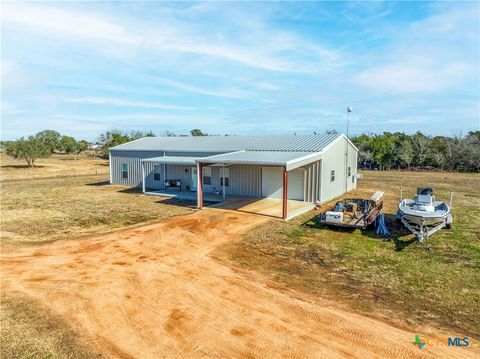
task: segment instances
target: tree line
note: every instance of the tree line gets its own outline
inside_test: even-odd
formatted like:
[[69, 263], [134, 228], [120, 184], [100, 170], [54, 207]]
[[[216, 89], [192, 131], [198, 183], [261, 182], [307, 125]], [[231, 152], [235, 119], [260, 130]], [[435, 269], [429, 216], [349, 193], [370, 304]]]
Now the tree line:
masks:
[[[37, 159], [50, 157], [53, 153], [59, 153], [74, 154], [76, 160], [76, 155], [90, 147], [99, 151], [101, 156], [108, 158], [108, 150], [112, 147], [145, 137], [153, 137], [156, 135], [151, 131], [137, 131], [133, 130], [128, 132], [114, 129], [101, 134], [98, 138], [95, 144], [83, 140], [77, 141], [72, 136], [62, 135], [58, 131], [50, 130], [45, 130], [27, 138], [23, 137], [14, 141], [1, 141], [1, 147], [5, 149], [6, 154], [16, 159], [25, 160], [29, 167], [33, 167]], [[208, 134], [199, 129], [192, 129], [189, 133], [193, 136], [206, 136]], [[169, 137], [177, 136], [174, 132], [166, 131], [161, 135]]]
[[475, 172], [480, 172], [480, 131], [471, 131], [467, 135], [450, 137], [442, 136], [429, 136], [420, 132], [410, 135], [400, 132], [393, 133], [387, 132], [380, 134], [364, 134], [352, 137], [352, 141], [359, 150], [359, 166], [363, 168], [384, 170], [393, 169], [406, 169], [419, 168], [436, 169], [448, 171]]
[[11, 156], [16, 159], [21, 159], [26, 161], [29, 167], [33, 167], [36, 160], [40, 158], [46, 158], [55, 153], [61, 153], [74, 154], [75, 156], [88, 148], [88, 142], [83, 140], [79, 141], [70, 136], [62, 135], [58, 132], [53, 130], [45, 130], [27, 138], [23, 137], [15, 141], [6, 141], [2, 142], [2, 147], [4, 147], [7, 155]]
[[[417, 168], [436, 169], [449, 171], [480, 172], [480, 131], [471, 131], [467, 135], [450, 137], [440, 136], [429, 136], [419, 132], [411, 135], [400, 132], [385, 132], [381, 134], [363, 134], [352, 137], [352, 141], [360, 151], [358, 160], [360, 168], [385, 170], [392, 169], [408, 169]], [[15, 141], [1, 142], [7, 154], [18, 159], [24, 159], [32, 168], [36, 159], [47, 157], [54, 153], [60, 153], [77, 154], [87, 149], [90, 144], [86, 141], [77, 141], [72, 137], [64, 135], [52, 130], [45, 130], [27, 138], [21, 138]], [[156, 136], [152, 131], [130, 131], [110, 130], [99, 136], [94, 147], [105, 157], [108, 157], [108, 150], [112, 147], [141, 138]], [[207, 136], [207, 133], [199, 129], [191, 129], [190, 136]], [[178, 136], [174, 132], [165, 131], [161, 136], [171, 137]], [[336, 131], [326, 131], [331, 133]]]

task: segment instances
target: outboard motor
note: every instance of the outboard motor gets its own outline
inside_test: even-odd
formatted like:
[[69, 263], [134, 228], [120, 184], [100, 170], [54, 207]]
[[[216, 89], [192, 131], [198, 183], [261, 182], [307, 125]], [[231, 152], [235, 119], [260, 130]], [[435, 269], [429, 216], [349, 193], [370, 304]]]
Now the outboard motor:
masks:
[[430, 187], [418, 187], [417, 190], [417, 195], [433, 195], [433, 189]]

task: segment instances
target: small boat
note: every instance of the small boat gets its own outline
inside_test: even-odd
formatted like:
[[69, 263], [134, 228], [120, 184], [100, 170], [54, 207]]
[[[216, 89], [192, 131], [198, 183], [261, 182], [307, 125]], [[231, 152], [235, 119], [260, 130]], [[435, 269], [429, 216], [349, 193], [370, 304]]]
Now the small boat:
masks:
[[414, 199], [400, 199], [397, 214], [397, 219], [405, 225], [410, 231], [416, 235], [418, 240], [422, 241], [443, 227], [450, 228], [453, 219], [450, 211], [451, 203], [451, 196], [450, 199], [450, 205], [445, 202], [440, 201], [436, 201], [431, 187], [418, 187]]
[[383, 192], [377, 191], [372, 196], [370, 199], [361, 199], [357, 198], [353, 199], [345, 199], [336, 203], [335, 206], [320, 215], [319, 222], [326, 225], [333, 226], [364, 229], [368, 226], [374, 223], [377, 217], [381, 212], [383, 205]]

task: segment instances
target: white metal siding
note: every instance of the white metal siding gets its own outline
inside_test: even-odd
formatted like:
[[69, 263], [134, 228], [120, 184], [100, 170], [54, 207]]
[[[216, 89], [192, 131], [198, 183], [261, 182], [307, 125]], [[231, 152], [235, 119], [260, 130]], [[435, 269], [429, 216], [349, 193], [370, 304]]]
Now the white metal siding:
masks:
[[282, 171], [284, 170], [280, 167], [262, 167], [262, 197], [282, 198], [283, 194], [282, 188], [283, 186]]
[[305, 169], [299, 168], [288, 172], [288, 190], [287, 194], [289, 199], [299, 200], [304, 201], [304, 192], [305, 186], [304, 179]]
[[[233, 195], [253, 197], [261, 197], [261, 167], [254, 165], [232, 165], [228, 167], [230, 170], [230, 186], [226, 188], [226, 195]], [[219, 182], [220, 167], [215, 168], [218, 172], [216, 179], [217, 178]], [[218, 185], [220, 188], [220, 184], [218, 181]]]
[[[345, 189], [348, 191], [356, 187], [356, 181], [352, 185], [351, 178], [346, 179], [346, 148], [348, 141], [342, 138], [330, 146], [330, 147], [322, 157], [323, 164], [322, 167], [323, 171], [321, 179], [321, 201], [326, 202], [339, 196], [346, 192]], [[357, 151], [350, 145], [348, 153], [349, 157], [349, 162], [352, 168], [352, 175], [357, 173]], [[335, 181], [331, 182], [330, 178], [330, 174], [333, 169], [335, 172]]]
[[[262, 167], [262, 197], [281, 198], [283, 197], [283, 167]], [[303, 168], [299, 168], [288, 172], [288, 191], [287, 193], [288, 199], [304, 200], [305, 185], [304, 178], [305, 171]]]
[[321, 200], [320, 196], [321, 186], [321, 160], [312, 163], [304, 167], [305, 169], [305, 195], [304, 197], [306, 202], [316, 202]]
[[[137, 187], [141, 186], [142, 178], [142, 167], [141, 160], [147, 158], [163, 156], [165, 153], [158, 151], [147, 151], [143, 152], [133, 151], [110, 151], [110, 160], [111, 180], [112, 184], [135, 186]], [[126, 179], [122, 178], [122, 164], [128, 164], [128, 178]], [[153, 164], [145, 164], [146, 174], [149, 174], [153, 169]]]

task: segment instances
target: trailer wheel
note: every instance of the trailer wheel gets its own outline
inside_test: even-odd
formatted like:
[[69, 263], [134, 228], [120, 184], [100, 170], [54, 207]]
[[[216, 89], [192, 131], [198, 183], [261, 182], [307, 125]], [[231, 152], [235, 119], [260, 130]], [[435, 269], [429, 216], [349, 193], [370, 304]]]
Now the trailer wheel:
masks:
[[447, 229], [451, 229], [452, 225], [451, 223], [446, 223], [445, 228]]

